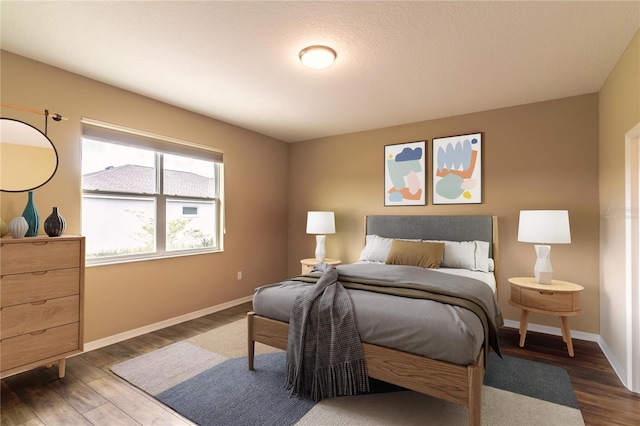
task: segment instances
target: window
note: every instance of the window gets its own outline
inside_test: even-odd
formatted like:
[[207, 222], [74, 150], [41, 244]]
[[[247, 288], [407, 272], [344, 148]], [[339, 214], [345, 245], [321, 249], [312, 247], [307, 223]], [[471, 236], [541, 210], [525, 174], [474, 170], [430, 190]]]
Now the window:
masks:
[[89, 264], [116, 261], [218, 251], [222, 249], [222, 184], [222, 153], [208, 148], [117, 127], [84, 119], [82, 146], [82, 233], [86, 238], [86, 259]]
[[197, 216], [198, 212], [198, 206], [183, 206], [182, 208], [182, 212], [183, 216]]

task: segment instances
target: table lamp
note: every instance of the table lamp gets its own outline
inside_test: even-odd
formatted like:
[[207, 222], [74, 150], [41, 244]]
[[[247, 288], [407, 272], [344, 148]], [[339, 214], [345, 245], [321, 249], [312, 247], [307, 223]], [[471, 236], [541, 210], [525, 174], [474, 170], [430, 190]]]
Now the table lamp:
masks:
[[537, 284], [550, 284], [552, 280], [552, 275], [553, 271], [550, 259], [551, 244], [567, 244], [571, 242], [569, 219], [567, 210], [524, 210], [520, 212], [518, 234], [518, 241], [532, 243], [536, 243], [535, 248], [537, 259], [534, 268], [534, 273]]
[[307, 221], [306, 234], [316, 234], [316, 247], [315, 256], [318, 263], [323, 262], [326, 256], [325, 242], [326, 234], [335, 234], [335, 223], [334, 212], [320, 211], [309, 211], [307, 217]]

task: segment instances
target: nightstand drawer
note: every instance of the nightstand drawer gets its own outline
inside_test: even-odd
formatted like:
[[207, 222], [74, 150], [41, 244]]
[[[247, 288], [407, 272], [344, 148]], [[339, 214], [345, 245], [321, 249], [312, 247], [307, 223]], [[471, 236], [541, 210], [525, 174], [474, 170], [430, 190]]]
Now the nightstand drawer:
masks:
[[81, 260], [81, 246], [79, 240], [70, 240], [54, 241], [50, 239], [40, 238], [34, 238], [34, 240], [20, 244], [1, 244], [0, 269], [2, 275], [16, 274], [30, 272], [70, 268], [79, 267]]
[[2, 340], [16, 336], [29, 333], [36, 333], [46, 329], [80, 321], [79, 320], [79, 295], [72, 296], [19, 305], [3, 308], [0, 312]]
[[0, 277], [1, 305], [4, 307], [79, 294], [80, 290], [80, 271], [78, 267], [71, 269], [63, 269], [11, 275], [7, 275]]
[[12, 338], [4, 339], [0, 342], [0, 359], [2, 371], [26, 365], [32, 362], [54, 357], [80, 349], [79, 336], [79, 327], [78, 323], [74, 323], [63, 326], [53, 328], [34, 334], [29, 334], [17, 336]]
[[522, 288], [520, 291], [520, 303], [524, 306], [550, 311], [563, 312], [572, 312], [580, 309], [579, 300], [579, 293], [564, 293], [555, 291], [537, 290]]

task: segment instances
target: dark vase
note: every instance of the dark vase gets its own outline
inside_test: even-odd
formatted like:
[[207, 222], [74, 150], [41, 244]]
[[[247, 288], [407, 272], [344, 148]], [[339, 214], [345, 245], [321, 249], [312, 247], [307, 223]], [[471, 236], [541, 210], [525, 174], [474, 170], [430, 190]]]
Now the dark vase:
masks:
[[28, 191], [28, 202], [22, 214], [26, 221], [29, 227], [25, 237], [33, 237], [37, 236], [39, 228], [40, 222], [39, 215], [34, 203], [33, 191]]
[[44, 223], [44, 230], [46, 234], [50, 237], [54, 237], [61, 236], [64, 232], [66, 224], [64, 219], [59, 213], [57, 207], [53, 207], [52, 215], [48, 216]]

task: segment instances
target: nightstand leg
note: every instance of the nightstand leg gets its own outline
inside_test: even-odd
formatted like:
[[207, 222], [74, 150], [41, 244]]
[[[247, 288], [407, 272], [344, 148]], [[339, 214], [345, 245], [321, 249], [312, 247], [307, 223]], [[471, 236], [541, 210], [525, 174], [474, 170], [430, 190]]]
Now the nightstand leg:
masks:
[[572, 343], [571, 333], [569, 325], [569, 318], [565, 316], [561, 316], [561, 323], [562, 327], [561, 327], [563, 339], [566, 342], [568, 351], [570, 357], [574, 357], [574, 351]]
[[520, 327], [519, 331], [520, 333], [520, 338], [519, 345], [520, 347], [524, 347], [528, 323], [528, 321], [529, 311], [523, 309], [521, 314]]

